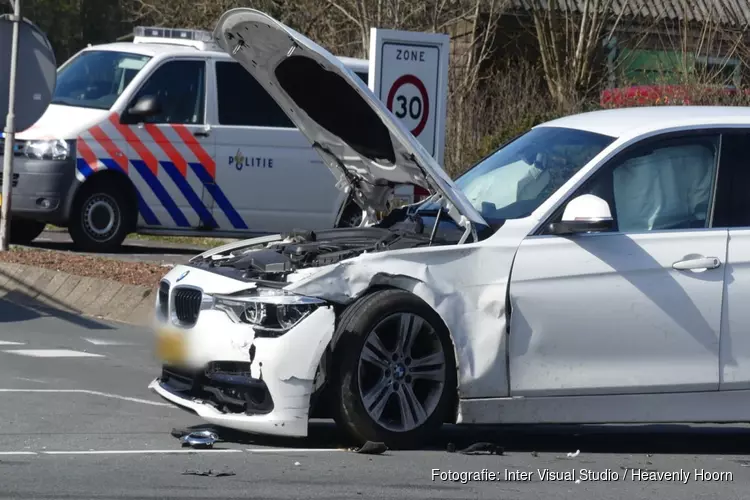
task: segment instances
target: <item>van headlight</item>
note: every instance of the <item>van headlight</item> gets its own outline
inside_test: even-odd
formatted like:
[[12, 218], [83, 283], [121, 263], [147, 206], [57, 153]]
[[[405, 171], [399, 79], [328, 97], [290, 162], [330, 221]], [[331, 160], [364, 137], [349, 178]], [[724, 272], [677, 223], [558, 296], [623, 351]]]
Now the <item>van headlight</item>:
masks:
[[25, 143], [23, 153], [27, 158], [39, 160], [64, 160], [68, 159], [70, 152], [70, 144], [66, 141], [59, 138], [54, 140], [30, 140]]
[[212, 295], [213, 304], [211, 308], [223, 311], [235, 322], [251, 325], [257, 333], [266, 336], [279, 336], [291, 329], [326, 302], [317, 298], [291, 294], [282, 290], [267, 288], [259, 288], [252, 291], [229, 295]]

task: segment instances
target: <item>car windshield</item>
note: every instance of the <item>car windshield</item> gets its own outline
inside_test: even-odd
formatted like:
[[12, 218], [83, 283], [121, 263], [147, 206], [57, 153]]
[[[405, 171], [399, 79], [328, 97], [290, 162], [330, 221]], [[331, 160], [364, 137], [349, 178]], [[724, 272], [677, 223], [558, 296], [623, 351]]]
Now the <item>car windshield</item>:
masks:
[[508, 219], [522, 218], [531, 214], [558, 189], [593, 158], [615, 140], [611, 137], [579, 130], [551, 127], [540, 127], [531, 130], [502, 147], [484, 159], [456, 180], [456, 184], [488, 223], [496, 224]]
[[52, 104], [100, 109], [110, 109], [113, 104], [122, 93], [130, 82], [146, 64], [150, 60], [149, 56], [120, 52], [91, 50], [82, 52], [58, 70], [55, 92], [52, 100]]

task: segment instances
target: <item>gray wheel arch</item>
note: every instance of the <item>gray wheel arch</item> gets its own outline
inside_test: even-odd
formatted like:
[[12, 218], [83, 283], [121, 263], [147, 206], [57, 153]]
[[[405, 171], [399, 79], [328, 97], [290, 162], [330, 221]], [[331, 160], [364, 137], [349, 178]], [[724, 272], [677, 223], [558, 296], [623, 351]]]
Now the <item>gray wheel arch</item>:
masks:
[[345, 304], [339, 305], [336, 317], [336, 328], [328, 347], [324, 352], [323, 359], [320, 360], [320, 367], [323, 371], [327, 379], [331, 372], [326, 368], [332, 366], [332, 356], [337, 344], [344, 333], [337, 328], [348, 309], [356, 306], [362, 299], [378, 291], [391, 289], [404, 291], [413, 295], [420, 300], [435, 313], [447, 333], [451, 348], [450, 353], [453, 357], [456, 369], [456, 385], [453, 396], [454, 400], [453, 404], [454, 410], [451, 416], [453, 424], [457, 415], [460, 390], [460, 372], [459, 357], [454, 337], [443, 315], [438, 311], [419, 293], [420, 289], [424, 290], [426, 286], [424, 282], [410, 276], [402, 275], [393, 275], [385, 273], [378, 273], [372, 279], [369, 286], [361, 293]]
[[108, 169], [102, 169], [92, 174], [82, 182], [78, 181], [74, 184], [70, 194], [67, 199], [65, 209], [65, 218], [69, 221], [72, 216], [72, 209], [78, 197], [84, 192], [84, 188], [99, 184], [111, 184], [116, 186], [124, 191], [130, 204], [133, 226], [130, 230], [134, 231], [137, 224], [137, 214], [138, 206], [137, 191], [132, 181], [129, 176], [119, 171]]

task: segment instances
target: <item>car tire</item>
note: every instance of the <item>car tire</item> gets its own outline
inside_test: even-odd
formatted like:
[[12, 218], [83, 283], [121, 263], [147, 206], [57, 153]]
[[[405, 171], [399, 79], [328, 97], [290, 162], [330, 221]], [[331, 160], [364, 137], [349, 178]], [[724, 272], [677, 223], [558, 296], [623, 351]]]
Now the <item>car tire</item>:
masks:
[[10, 243], [21, 245], [28, 245], [42, 233], [46, 227], [46, 223], [27, 219], [17, 219], [15, 218], [11, 220], [10, 231]]
[[[333, 355], [335, 380], [333, 384], [335, 407], [335, 419], [340, 427], [359, 444], [369, 441], [385, 443], [389, 448], [412, 448], [422, 445], [435, 435], [453, 408], [457, 383], [456, 365], [449, 333], [437, 313], [415, 295], [401, 290], [388, 289], [377, 291], [361, 299], [344, 312], [339, 323]], [[399, 343], [411, 339], [411, 349], [399, 348]], [[408, 336], [398, 333], [401, 325], [407, 326]], [[387, 354], [390, 359], [386, 364], [383, 354]], [[422, 369], [430, 366], [435, 368], [427, 371]], [[425, 360], [436, 361], [426, 365]]]
[[91, 252], [108, 252], [117, 249], [122, 243], [132, 227], [132, 219], [134, 215], [132, 205], [122, 191], [117, 189], [113, 182], [104, 181], [83, 186], [77, 195], [72, 210], [69, 225], [69, 233], [78, 249]]

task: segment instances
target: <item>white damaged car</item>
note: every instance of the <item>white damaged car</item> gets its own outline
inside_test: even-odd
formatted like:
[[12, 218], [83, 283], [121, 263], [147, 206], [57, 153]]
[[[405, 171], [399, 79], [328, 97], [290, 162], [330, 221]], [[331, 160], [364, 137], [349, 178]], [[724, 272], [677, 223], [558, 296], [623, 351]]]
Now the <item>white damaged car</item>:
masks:
[[[748, 267], [750, 206], [745, 198], [750, 178], [741, 162], [750, 137], [750, 111], [745, 108], [648, 108], [605, 111], [567, 117], [534, 128], [493, 153], [454, 182], [362, 82], [323, 48], [260, 12], [238, 8], [221, 16], [215, 38], [278, 102], [315, 148], [365, 215], [362, 227], [293, 233], [244, 241], [213, 249], [170, 271], [160, 284], [156, 307], [157, 350], [164, 361], [162, 373], [149, 387], [160, 396], [214, 424], [262, 434], [307, 436], [309, 417], [332, 417], [358, 441], [382, 441], [393, 447], [420, 443], [444, 423], [745, 422], [750, 414], [750, 324]], [[394, 210], [377, 223], [399, 183], [421, 186], [433, 194], [426, 202]]]

